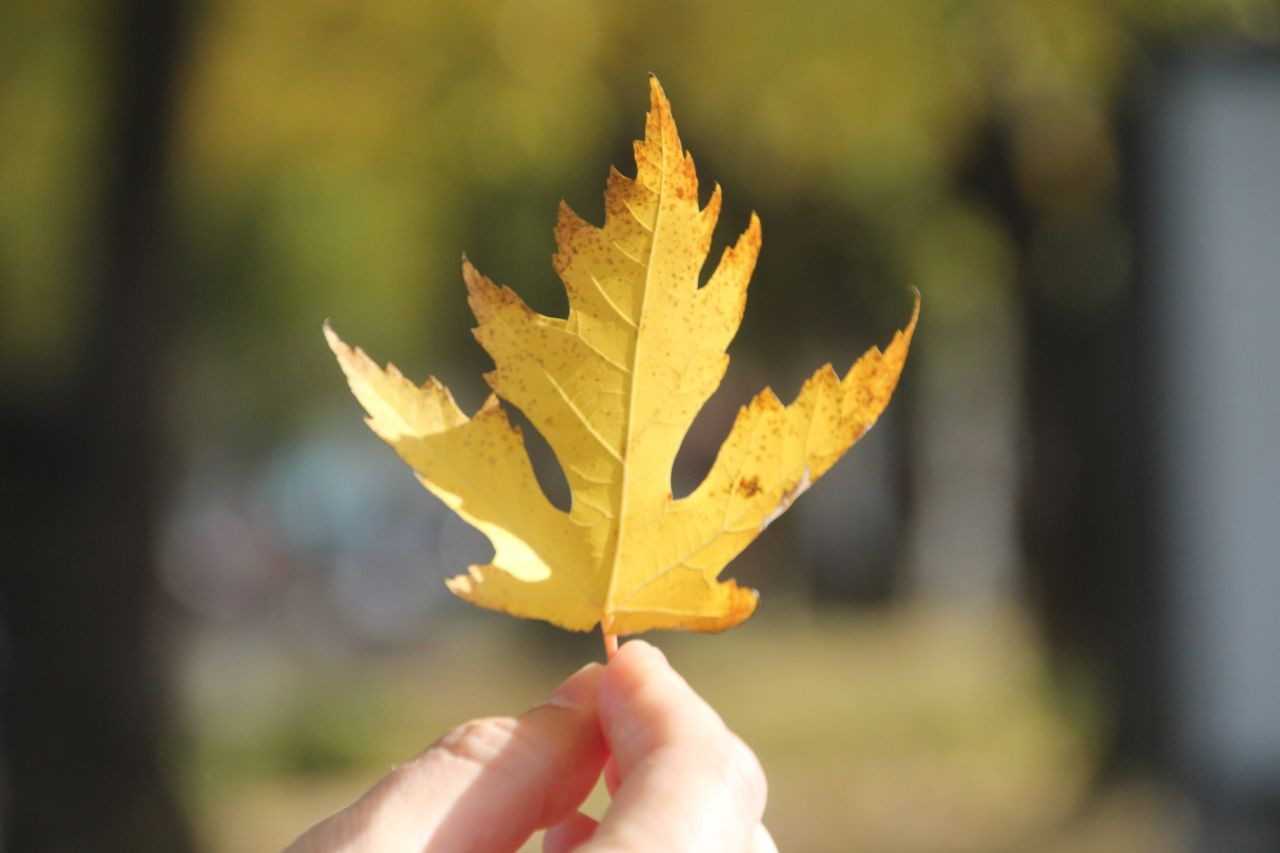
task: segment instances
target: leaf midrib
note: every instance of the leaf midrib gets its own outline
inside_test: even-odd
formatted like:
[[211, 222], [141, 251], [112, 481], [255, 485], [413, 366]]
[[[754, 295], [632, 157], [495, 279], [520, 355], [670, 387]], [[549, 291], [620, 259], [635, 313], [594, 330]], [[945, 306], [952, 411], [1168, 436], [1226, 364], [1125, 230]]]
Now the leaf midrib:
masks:
[[[622, 466], [617, 526], [613, 548], [612, 560], [602, 616], [602, 623], [613, 603], [621, 560], [624, 523], [627, 517], [627, 502], [630, 461], [635, 422], [634, 413], [638, 373], [636, 369], [640, 361], [641, 344], [655, 254], [662, 222], [663, 202], [667, 172], [667, 156], [666, 122], [670, 118], [660, 116], [658, 131], [660, 152], [659, 179], [656, 195], [657, 210], [655, 214], [650, 245], [647, 251], [640, 306], [636, 320], [636, 344], [632, 354], [625, 414], [626, 422], [625, 438], [622, 450]], [[611, 625], [605, 624], [604, 629], [610, 632]]]

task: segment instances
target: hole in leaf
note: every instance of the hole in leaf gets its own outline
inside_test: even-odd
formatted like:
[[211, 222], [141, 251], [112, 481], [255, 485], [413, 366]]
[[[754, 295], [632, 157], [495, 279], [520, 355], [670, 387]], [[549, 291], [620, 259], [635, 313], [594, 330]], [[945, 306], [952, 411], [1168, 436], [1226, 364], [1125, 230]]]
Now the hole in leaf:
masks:
[[671, 474], [671, 491], [675, 499], [686, 497], [700, 485], [710, 471], [721, 445], [727, 436], [740, 406], [749, 398], [738, 384], [729, 381], [727, 376], [695, 418], [678, 451]]
[[570, 508], [571, 496], [566, 476], [558, 459], [546, 439], [520, 410], [504, 401], [503, 405], [511, 422], [521, 430], [534, 473], [540, 487], [552, 505], [566, 513]]

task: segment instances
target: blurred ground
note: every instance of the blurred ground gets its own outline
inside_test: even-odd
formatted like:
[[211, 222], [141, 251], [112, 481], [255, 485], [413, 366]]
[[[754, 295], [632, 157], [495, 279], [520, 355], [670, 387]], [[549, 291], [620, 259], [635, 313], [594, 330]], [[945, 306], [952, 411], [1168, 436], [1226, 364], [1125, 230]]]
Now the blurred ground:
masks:
[[[1041, 649], [1022, 612], [1011, 606], [976, 609], [902, 607], [866, 614], [769, 608], [731, 634], [714, 637], [667, 634], [649, 636], [758, 753], [771, 781], [767, 821], [782, 851], [919, 850], [1174, 851], [1186, 845], [1187, 820], [1172, 797], [1150, 782], [1113, 779], [1089, 797], [1098, 724], [1094, 696], [1050, 682]], [[339, 653], [321, 660], [311, 651], [239, 632], [206, 633], [191, 638], [183, 692], [191, 723], [186, 772], [197, 833], [216, 851], [248, 851], [281, 847], [309, 824], [345, 805], [394, 764], [411, 756], [452, 725], [473, 716], [519, 712], [541, 697], [577, 664], [528, 642], [529, 624], [482, 615], [434, 633], [435, 639], [411, 650], [371, 658]], [[606, 796], [598, 789], [588, 811], [602, 811]]]

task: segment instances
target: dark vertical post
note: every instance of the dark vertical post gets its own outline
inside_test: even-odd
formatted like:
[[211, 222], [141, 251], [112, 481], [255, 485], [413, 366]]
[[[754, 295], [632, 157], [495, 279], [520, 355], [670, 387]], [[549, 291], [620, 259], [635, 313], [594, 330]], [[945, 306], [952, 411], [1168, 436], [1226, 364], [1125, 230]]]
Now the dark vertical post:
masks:
[[165, 692], [158, 635], [153, 533], [160, 459], [159, 385], [173, 313], [167, 176], [169, 135], [183, 31], [183, 3], [164, 0], [120, 0], [110, 23], [103, 149], [83, 273], [88, 300], [84, 331], [70, 376], [21, 399], [0, 399], [0, 522], [4, 527], [0, 598], [0, 700], [2, 847], [14, 850], [183, 850], [190, 842], [161, 765], [161, 742]]

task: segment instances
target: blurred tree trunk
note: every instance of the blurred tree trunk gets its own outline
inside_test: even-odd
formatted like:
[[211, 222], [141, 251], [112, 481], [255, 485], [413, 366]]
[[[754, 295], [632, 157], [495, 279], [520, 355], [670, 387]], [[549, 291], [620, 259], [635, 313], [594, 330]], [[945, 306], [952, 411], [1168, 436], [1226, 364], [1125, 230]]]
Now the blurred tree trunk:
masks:
[[2, 757], [3, 847], [14, 850], [182, 850], [191, 846], [184, 822], [169, 788], [161, 758], [165, 699], [153, 547], [161, 441], [158, 385], [170, 326], [167, 152], [182, 43], [184, 3], [159, 0], [121, 0], [112, 11], [103, 73], [105, 102], [101, 158], [90, 173], [99, 176], [84, 254], [85, 323], [70, 375], [20, 399], [0, 399], [0, 511], [7, 526], [0, 586]]
[[1136, 315], [1133, 288], [1127, 281], [1110, 300], [1081, 309], [1062, 299], [1043, 277], [1050, 271], [1071, 283], [1074, 293], [1094, 285], [1106, 251], [1095, 242], [1108, 235], [1104, 228], [1064, 228], [1052, 270], [1030, 262], [1033, 234], [1053, 217], [1076, 223], [1121, 216], [1121, 201], [1109, 192], [1088, 197], [1067, 211], [1036, 209], [1018, 190], [1007, 128], [993, 124], [977, 147], [965, 185], [1001, 217], [1019, 252], [1018, 297], [1023, 333], [1025, 429], [1019, 503], [1019, 524], [1027, 592], [1055, 664], [1064, 675], [1085, 674], [1101, 697], [1105, 716], [1097, 778], [1135, 767], [1159, 766], [1164, 753], [1167, 719], [1162, 706], [1165, 658], [1159, 643], [1158, 590], [1150, 561], [1148, 473], [1145, 468], [1146, 366], [1136, 355], [1143, 349], [1134, 340], [1143, 331]]

